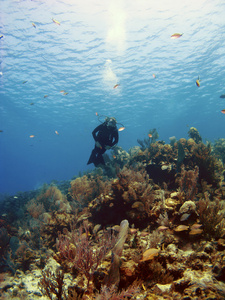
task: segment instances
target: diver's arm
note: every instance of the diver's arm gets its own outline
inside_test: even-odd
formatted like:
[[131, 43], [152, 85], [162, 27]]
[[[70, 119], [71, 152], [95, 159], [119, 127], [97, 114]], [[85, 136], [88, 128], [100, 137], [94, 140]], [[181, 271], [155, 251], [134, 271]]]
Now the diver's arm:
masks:
[[97, 133], [101, 130], [102, 124], [101, 124], [95, 128], [92, 133], [94, 140], [97, 141]]
[[114, 142], [113, 140], [111, 146], [112, 147], [118, 143], [118, 132], [116, 129], [113, 135]]

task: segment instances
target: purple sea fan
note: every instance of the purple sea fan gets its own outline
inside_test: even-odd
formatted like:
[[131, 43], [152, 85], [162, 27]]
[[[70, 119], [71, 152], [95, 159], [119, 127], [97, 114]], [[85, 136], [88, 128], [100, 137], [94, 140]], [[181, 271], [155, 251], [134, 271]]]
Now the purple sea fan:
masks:
[[185, 170], [184, 166], [182, 166], [181, 169], [180, 177], [176, 180], [181, 190], [184, 194], [185, 198], [185, 200], [193, 200], [198, 191], [197, 186], [198, 179], [199, 175], [199, 167], [197, 166], [196, 165], [194, 170]]
[[74, 231], [69, 234], [65, 235], [60, 234], [57, 243], [57, 248], [63, 258], [73, 263], [74, 267], [82, 274], [87, 278], [87, 291], [90, 287], [90, 282], [92, 281], [94, 272], [97, 270], [100, 264], [106, 255], [109, 251], [114, 245], [114, 238], [107, 233], [103, 234], [102, 238], [97, 242], [99, 243], [95, 245], [91, 239], [89, 233], [88, 225], [85, 221], [78, 231]]

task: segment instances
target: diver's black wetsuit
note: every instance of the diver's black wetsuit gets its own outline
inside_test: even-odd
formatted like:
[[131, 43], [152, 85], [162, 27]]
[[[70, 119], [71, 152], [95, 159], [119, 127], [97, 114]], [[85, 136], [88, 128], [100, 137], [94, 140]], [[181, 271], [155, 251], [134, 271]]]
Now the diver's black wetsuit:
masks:
[[99, 142], [101, 146], [101, 148], [100, 148], [95, 145], [95, 147], [92, 152], [88, 162], [87, 164], [91, 164], [92, 162], [96, 166], [100, 164], [105, 164], [102, 154], [107, 150], [105, 147], [108, 146], [112, 147], [118, 143], [118, 131], [116, 126], [114, 127], [108, 127], [105, 121], [104, 123], [98, 126], [93, 130], [92, 134], [95, 141], [95, 142]]

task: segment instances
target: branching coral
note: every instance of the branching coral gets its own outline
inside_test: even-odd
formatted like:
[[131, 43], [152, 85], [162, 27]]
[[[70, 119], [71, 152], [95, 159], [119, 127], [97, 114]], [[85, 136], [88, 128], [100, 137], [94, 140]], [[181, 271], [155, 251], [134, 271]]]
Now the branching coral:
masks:
[[52, 211], [56, 209], [59, 205], [59, 202], [62, 201], [66, 201], [66, 197], [62, 193], [56, 186], [51, 186], [49, 187], [45, 185], [38, 196], [36, 198], [36, 204], [37, 206], [42, 204], [43, 205], [45, 210], [48, 211]]
[[165, 181], [172, 188], [174, 185], [176, 171], [177, 161], [177, 155], [178, 151], [177, 148], [177, 144], [176, 142], [176, 147], [172, 147], [172, 146], [159, 141], [152, 144], [150, 146], [147, 153], [146, 154], [146, 161], [148, 162], [146, 166], [146, 169], [151, 179], [156, 183], [162, 185]]
[[42, 271], [42, 276], [43, 276], [39, 283], [39, 286], [43, 294], [46, 295], [49, 299], [53, 300], [55, 299], [60, 300], [67, 299], [63, 288], [64, 282], [63, 283], [64, 277], [64, 272], [58, 268], [55, 275], [50, 269], [46, 269], [45, 271]]
[[219, 238], [224, 234], [225, 226], [225, 218], [224, 207], [224, 203], [218, 199], [215, 199], [211, 202], [207, 193], [204, 194], [205, 197], [200, 199], [198, 202], [198, 209], [199, 217], [200, 221], [203, 226], [204, 230], [204, 233], [207, 238]]
[[142, 220], [152, 213], [151, 211], [154, 200], [155, 199], [153, 193], [152, 185], [150, 184], [149, 177], [147, 173], [144, 169], [137, 170], [124, 167], [122, 171], [118, 175], [118, 179], [113, 181], [112, 188], [113, 192], [116, 198], [122, 202], [127, 203], [128, 207], [132, 208], [127, 216], [133, 221], [138, 218]]
[[45, 212], [44, 205], [43, 203], [37, 203], [35, 199], [31, 199], [27, 204], [26, 206], [27, 210], [32, 217], [36, 219], [38, 219], [40, 215], [44, 213]]
[[104, 286], [102, 287], [100, 293], [94, 298], [97, 300], [112, 300], [131, 299], [136, 299], [132, 297], [136, 295], [137, 295], [140, 289], [137, 283], [134, 283], [134, 284], [130, 286], [125, 290], [123, 290], [119, 292], [117, 291], [117, 287], [114, 285], [109, 286]]
[[221, 159], [225, 165], [225, 139], [223, 138], [219, 138], [221, 139], [216, 140], [214, 145], [213, 148], [213, 152], [217, 158]]
[[190, 164], [192, 161], [193, 165], [197, 165], [199, 168], [199, 179], [202, 180], [202, 179], [207, 181], [209, 185], [211, 183], [214, 187], [218, 186], [221, 180], [220, 176], [222, 171], [222, 166], [220, 162], [211, 154], [211, 146], [210, 144], [204, 145], [203, 143], [199, 143], [193, 148], [192, 157], [190, 157]]
[[176, 158], [177, 154], [177, 145], [173, 148], [172, 146], [161, 141], [154, 142], [156, 143], [151, 144], [148, 150], [148, 159], [152, 161], [152, 163], [154, 163], [160, 165], [167, 163], [174, 163], [174, 159]]
[[169, 273], [166, 267], [165, 269], [165, 266], [155, 259], [150, 262], [148, 261], [140, 263], [137, 268], [136, 272], [138, 276], [139, 279], [144, 281], [145, 282], [145, 286], [148, 285], [148, 287], [152, 287], [155, 283], [166, 284], [172, 282], [174, 278], [173, 277], [170, 271]]
[[154, 230], [148, 237], [147, 244], [147, 248], [156, 248], [160, 247], [163, 242], [164, 237], [163, 233], [158, 231], [159, 230]]
[[[112, 155], [112, 157], [113, 165], [117, 167], [118, 167], [122, 168], [129, 160], [130, 156], [122, 147], [114, 146], [111, 153]], [[111, 169], [111, 175], [116, 171], [116, 168], [114, 167], [114, 168], [115, 171], [113, 173]], [[108, 169], [107, 172], [107, 174], [109, 177], [108, 173]], [[113, 176], [109, 176], [111, 177]]]
[[131, 201], [137, 201], [143, 194], [149, 183], [149, 178], [146, 171], [143, 169], [137, 170], [124, 167], [122, 171], [118, 174], [118, 179], [113, 182], [112, 187], [113, 191], [116, 196], [121, 197], [127, 202]]
[[102, 177], [97, 175], [95, 176], [90, 176], [84, 175], [84, 176], [76, 178], [75, 180], [71, 181], [71, 188], [69, 189], [69, 193], [72, 199], [76, 201], [81, 207], [85, 207], [92, 200], [98, 196], [102, 193], [107, 191], [109, 186], [107, 181], [104, 181]]
[[156, 142], [156, 141], [159, 137], [158, 133], [156, 129], [157, 128], [152, 128], [154, 129], [149, 130], [148, 137], [143, 140], [137, 139], [137, 141], [140, 145], [141, 146], [141, 150], [143, 151], [147, 148], [149, 148], [152, 143]]
[[65, 228], [70, 228], [70, 224], [71, 224], [76, 221], [77, 215], [74, 215], [66, 213], [61, 213], [53, 212], [50, 219], [48, 223], [41, 227], [40, 233], [43, 239], [44, 245], [47, 247], [51, 248], [55, 248], [56, 239], [58, 235], [59, 230], [60, 232]]
[[185, 200], [193, 200], [195, 196], [197, 193], [197, 185], [199, 173], [199, 169], [197, 165], [194, 170], [185, 170], [184, 166], [182, 166], [180, 175], [177, 179], [177, 182], [181, 191], [184, 195]]
[[[122, 219], [126, 219], [131, 223], [140, 228], [143, 228], [149, 220], [150, 217], [152, 223], [158, 218], [161, 209], [163, 205], [163, 201], [159, 201], [154, 210], [153, 207], [156, 202], [156, 191], [154, 190], [148, 175], [144, 168], [130, 168], [124, 167], [117, 175], [118, 179], [113, 180], [111, 186], [112, 192], [106, 195], [102, 194], [90, 203], [88, 209], [92, 215], [91, 220], [95, 223], [99, 223], [103, 225], [116, 224], [120, 223]], [[160, 196], [159, 200], [162, 200]]]
[[157, 222], [160, 226], [168, 226], [168, 228], [170, 224], [167, 212], [163, 212], [165, 213], [160, 214], [158, 219]]
[[193, 139], [196, 143], [202, 142], [202, 139], [197, 129], [193, 127], [192, 126], [188, 132], [189, 137]]
[[75, 269], [76, 269], [87, 278], [87, 291], [92, 290], [92, 283], [94, 272], [95, 272], [106, 255], [113, 246], [114, 244], [114, 239], [108, 234], [104, 234], [100, 240], [98, 245], [95, 245], [91, 239], [89, 234], [89, 230], [87, 222], [84, 222], [77, 232], [76, 230], [69, 233], [68, 231], [66, 235], [60, 234], [57, 241], [57, 248], [60, 254], [59, 260], [66, 260], [72, 263]]
[[34, 262], [36, 258], [36, 253], [25, 244], [22, 244], [17, 250], [15, 253], [15, 264], [16, 264], [18, 268], [23, 269], [21, 270], [25, 271], [29, 270], [31, 264], [34, 263]]

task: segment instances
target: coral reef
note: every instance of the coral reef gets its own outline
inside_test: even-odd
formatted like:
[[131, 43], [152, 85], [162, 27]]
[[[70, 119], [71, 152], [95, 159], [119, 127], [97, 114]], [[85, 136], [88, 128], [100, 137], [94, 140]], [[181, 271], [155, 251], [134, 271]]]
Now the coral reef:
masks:
[[40, 190], [5, 197], [1, 202], [0, 233], [0, 298], [5, 299], [85, 299], [176, 299], [225, 299], [225, 193], [224, 170], [224, 139], [217, 140], [214, 145], [209, 143], [204, 144], [197, 128], [191, 127], [188, 133], [189, 139], [171, 137], [169, 145], [159, 139], [155, 129], [149, 131], [148, 137], [127, 152], [120, 147], [115, 147], [107, 157], [105, 167], [79, 176], [68, 182], [53, 182], [49, 185], [45, 184]]
[[104, 181], [102, 176], [97, 176], [99, 175], [93, 176], [89, 175], [91, 176], [84, 175], [84, 176], [76, 178], [75, 180], [71, 181], [71, 187], [69, 190], [69, 194], [72, 199], [77, 203], [78, 203], [79, 207], [83, 207], [87, 206], [88, 202], [89, 202], [94, 198], [95, 198], [102, 193], [107, 190], [107, 181]]
[[223, 164], [225, 163], [225, 139], [223, 138], [219, 138], [221, 139], [216, 140], [213, 146], [213, 152], [214, 154], [217, 158], [222, 160]]
[[195, 127], [190, 127], [189, 131], [188, 132], [189, 137], [195, 141], [195, 143], [199, 143], [202, 142], [202, 139], [199, 132], [198, 131]]
[[56, 270], [56, 274], [55, 274], [49, 269], [44, 270], [46, 271], [42, 271], [42, 278], [39, 283], [40, 288], [44, 296], [45, 294], [49, 299], [53, 299], [55, 298], [59, 300], [64, 298], [65, 297], [65, 293], [63, 289], [64, 272], [59, 269]]
[[87, 282], [86, 284], [86, 288], [89, 293], [92, 288], [92, 283], [94, 276], [94, 274], [97, 270], [101, 262], [112, 247], [115, 240], [112, 238], [110, 233], [102, 235], [100, 241], [96, 247], [93, 240], [90, 238], [89, 231], [88, 222], [84, 221], [82, 226], [77, 231], [73, 230], [72, 232], [66, 232], [66, 234], [59, 234], [56, 246], [59, 253], [56, 257], [56, 260], [62, 264], [65, 260], [65, 263], [70, 263], [71, 267], [78, 271], [81, 274], [85, 276]]
[[193, 200], [197, 193], [197, 185], [199, 173], [199, 169], [197, 165], [194, 170], [185, 170], [183, 165], [183, 167], [181, 169], [180, 175], [177, 179], [177, 182], [179, 186], [180, 190], [183, 194], [186, 201], [189, 200]]
[[143, 140], [137, 139], [137, 141], [140, 145], [141, 146], [141, 150], [143, 151], [147, 148], [149, 148], [151, 144], [155, 142], [159, 137], [158, 133], [156, 129], [157, 128], [152, 128], [154, 129], [149, 130], [148, 137]]
[[88, 207], [91, 213], [91, 218], [94, 223], [99, 223], [104, 226], [119, 223], [121, 219], [127, 219], [131, 224], [135, 224], [137, 226], [143, 227], [145, 221], [150, 217], [154, 220], [159, 213], [159, 209], [152, 210], [155, 199], [154, 194], [157, 193], [153, 189], [150, 183], [148, 174], [143, 168], [139, 170], [137, 169], [129, 169], [125, 166], [118, 175], [118, 179], [113, 180], [111, 184], [111, 192], [106, 195], [102, 194], [98, 197], [89, 203]]

